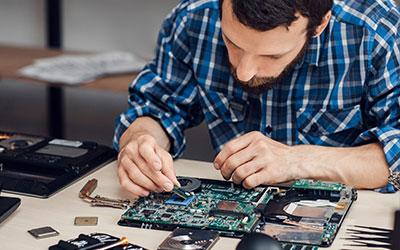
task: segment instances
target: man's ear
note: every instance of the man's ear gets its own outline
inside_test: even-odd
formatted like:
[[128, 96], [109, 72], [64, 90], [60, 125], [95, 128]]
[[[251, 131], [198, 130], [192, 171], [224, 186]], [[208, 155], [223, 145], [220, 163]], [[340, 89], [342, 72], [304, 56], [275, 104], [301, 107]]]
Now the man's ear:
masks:
[[317, 37], [321, 35], [321, 34], [325, 29], [329, 23], [330, 20], [332, 16], [332, 12], [330, 10], [323, 18], [321, 24], [316, 28], [315, 32], [314, 37]]

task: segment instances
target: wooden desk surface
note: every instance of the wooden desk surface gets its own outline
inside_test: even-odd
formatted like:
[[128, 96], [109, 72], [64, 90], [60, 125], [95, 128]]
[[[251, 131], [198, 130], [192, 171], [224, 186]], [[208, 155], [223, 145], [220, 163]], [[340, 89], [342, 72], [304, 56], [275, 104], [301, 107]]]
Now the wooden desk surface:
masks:
[[[37, 59], [57, 56], [65, 54], [84, 54], [81, 52], [66, 52], [59, 50], [40, 48], [30, 48], [13, 46], [3, 45], [0, 44], [0, 78], [23, 80], [27, 82], [46, 84], [50, 85], [50, 83], [20, 76], [17, 72], [20, 68], [32, 64], [36, 58]], [[137, 75], [137, 73], [130, 74], [124, 74], [99, 78], [89, 83], [74, 86], [66, 85], [61, 85], [63, 86], [102, 90], [125, 93], [128, 94], [128, 87]]]
[[[170, 232], [123, 227], [116, 225], [123, 211], [118, 209], [102, 208], [93, 208], [78, 198], [78, 193], [86, 181], [94, 177], [99, 180], [98, 186], [94, 193], [117, 198], [124, 198], [128, 196], [120, 189], [116, 172], [116, 163], [114, 162], [81, 180], [50, 198], [45, 200], [6, 194], [3, 196], [13, 196], [22, 198], [22, 203], [16, 212], [0, 225], [0, 245], [2, 250], [15, 249], [48, 249], [48, 246], [55, 244], [62, 239], [66, 240], [77, 237], [81, 233], [90, 233], [97, 232], [106, 233], [121, 237], [126, 236], [131, 242], [150, 249], [155, 249], [167, 236]], [[353, 205], [334, 243], [330, 249], [342, 249], [344, 242], [341, 238], [345, 236], [345, 228], [349, 225], [366, 225], [393, 228], [394, 211], [400, 208], [400, 193], [394, 194], [382, 194], [371, 191], [360, 191], [358, 200]], [[206, 178], [221, 179], [219, 174], [210, 163], [184, 160], [174, 162], [178, 175], [193, 176]], [[50, 226], [59, 231], [61, 235], [51, 238], [37, 240], [27, 233], [27, 230], [43, 226]], [[99, 222], [97, 226], [83, 227], [73, 226], [74, 216], [99, 216]], [[237, 239], [221, 238], [213, 249], [215, 250], [222, 249], [226, 250], [235, 248], [238, 241]]]

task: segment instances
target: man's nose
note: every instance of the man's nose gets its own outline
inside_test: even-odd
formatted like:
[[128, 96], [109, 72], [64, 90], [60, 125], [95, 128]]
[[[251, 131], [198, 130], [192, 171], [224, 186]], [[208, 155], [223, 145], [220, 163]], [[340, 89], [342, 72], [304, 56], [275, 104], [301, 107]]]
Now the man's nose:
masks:
[[247, 82], [248, 81], [252, 79], [257, 73], [257, 69], [256, 64], [254, 58], [250, 55], [243, 55], [238, 66], [237, 65], [236, 72], [237, 78], [241, 81]]

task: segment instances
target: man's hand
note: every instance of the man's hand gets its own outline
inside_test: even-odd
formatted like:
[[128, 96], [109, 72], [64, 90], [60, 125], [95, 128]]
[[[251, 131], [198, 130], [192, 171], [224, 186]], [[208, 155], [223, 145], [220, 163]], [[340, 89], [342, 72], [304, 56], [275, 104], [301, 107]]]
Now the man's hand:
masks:
[[246, 188], [253, 188], [263, 184], [274, 184], [299, 179], [313, 179], [327, 181], [339, 182], [360, 189], [373, 189], [382, 187], [386, 185], [389, 176], [388, 165], [386, 161], [384, 151], [379, 143], [375, 143], [354, 147], [330, 147], [311, 145], [304, 145], [288, 146], [275, 141], [265, 136], [259, 132], [251, 132], [227, 143], [222, 150], [217, 156], [214, 162], [214, 166], [220, 170], [225, 179], [229, 180], [231, 178], [237, 184], [241, 184]]
[[[160, 146], [163, 140], [169, 140], [158, 123], [150, 118], [140, 118], [136, 124], [132, 124], [121, 138], [120, 144], [121, 148], [118, 157], [118, 174], [120, 183], [122, 187], [137, 197], [141, 197], [148, 196], [150, 192], [155, 192], [172, 191], [175, 184], [179, 186], [173, 165], [173, 159], [166, 149]], [[159, 140], [157, 141], [151, 133], [158, 136]], [[145, 130], [150, 129], [150, 133]], [[166, 146], [168, 143], [164, 143]]]
[[231, 141], [224, 146], [222, 150], [217, 156], [214, 162], [216, 169], [220, 170], [223, 176], [227, 180], [232, 179], [234, 183], [241, 184], [246, 188], [250, 189], [263, 184], [272, 184], [292, 180], [297, 177], [297, 173], [296, 164], [291, 164], [290, 155], [290, 151], [291, 147], [275, 141], [265, 136], [259, 132], [251, 132]]

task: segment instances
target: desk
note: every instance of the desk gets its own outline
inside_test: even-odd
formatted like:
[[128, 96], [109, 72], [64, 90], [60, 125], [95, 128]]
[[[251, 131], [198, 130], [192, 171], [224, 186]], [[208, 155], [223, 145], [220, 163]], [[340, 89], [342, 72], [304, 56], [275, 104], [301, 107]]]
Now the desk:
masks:
[[[0, 225], [0, 244], [2, 250], [17, 249], [47, 249], [50, 245], [55, 244], [62, 239], [76, 238], [81, 233], [88, 233], [99, 232], [111, 234], [117, 236], [126, 236], [131, 242], [150, 249], [155, 249], [167, 236], [170, 232], [123, 227], [116, 225], [123, 211], [122, 210], [106, 208], [93, 208], [78, 198], [78, 192], [87, 181], [94, 177], [99, 180], [98, 187], [94, 193], [117, 198], [127, 196], [119, 187], [116, 171], [116, 163], [114, 162], [88, 176], [50, 198], [45, 200], [26, 197], [22, 197], [22, 203], [18, 210]], [[392, 228], [394, 211], [400, 208], [400, 193], [392, 194], [381, 194], [370, 191], [360, 191], [358, 198], [351, 209], [334, 243], [330, 249], [342, 249], [345, 242], [339, 238], [344, 237], [344, 229], [349, 225], [358, 224]], [[184, 160], [174, 162], [178, 175], [204, 177], [202, 178], [222, 179], [219, 174], [210, 163]], [[51, 226], [60, 232], [59, 236], [47, 239], [35, 240], [26, 230], [42, 226]], [[97, 226], [89, 227], [79, 227], [73, 225], [74, 216], [99, 216], [99, 222]], [[239, 240], [227, 238], [221, 238], [212, 250], [223, 250], [234, 249]]]
[[128, 88], [130, 84], [136, 77], [138, 73], [124, 74], [100, 78], [88, 83], [74, 86], [54, 83], [44, 81], [36, 80], [30, 78], [22, 77], [18, 74], [18, 70], [23, 67], [32, 64], [37, 59], [57, 56], [69, 54], [84, 54], [81, 52], [67, 52], [60, 50], [52, 49], [19, 47], [0, 44], [0, 79], [8, 79], [19, 80], [35, 84], [44, 84], [48, 89], [48, 99], [47, 103], [48, 107], [48, 127], [50, 136], [61, 138], [63, 137], [64, 110], [63, 89], [65, 87], [77, 87], [87, 89], [91, 89], [100, 90], [123, 93], [128, 95]]

